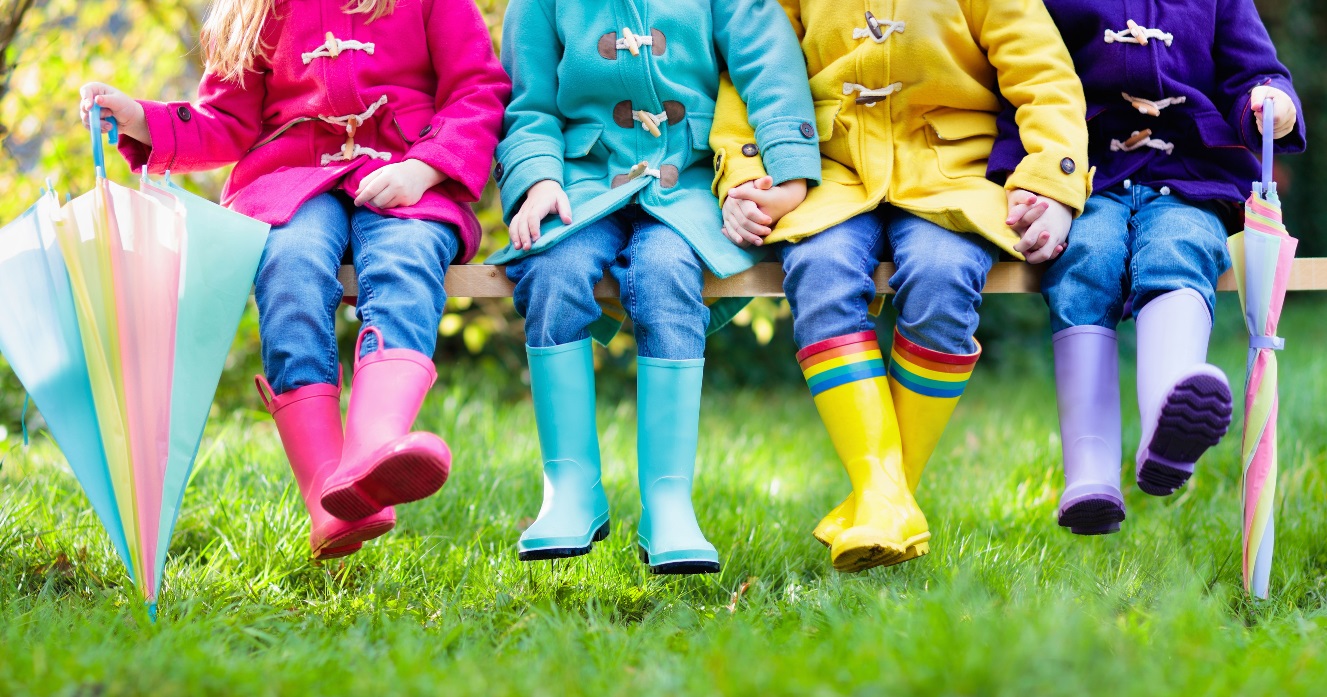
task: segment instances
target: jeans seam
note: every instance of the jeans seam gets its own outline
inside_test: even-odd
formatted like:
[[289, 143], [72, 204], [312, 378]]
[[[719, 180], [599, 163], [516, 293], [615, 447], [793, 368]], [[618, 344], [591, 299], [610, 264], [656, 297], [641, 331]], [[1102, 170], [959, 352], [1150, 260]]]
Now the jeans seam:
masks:
[[858, 327], [861, 332], [874, 329], [876, 324], [870, 313], [870, 305], [879, 294], [875, 286], [874, 271], [878, 266], [880, 260], [870, 253], [876, 248], [885, 232], [886, 221], [879, 215], [875, 215], [874, 219], [876, 223], [875, 232], [867, 246], [867, 254], [857, 261], [862, 264], [866, 279], [867, 291], [871, 298], [863, 315], [862, 320]]
[[[340, 360], [336, 346], [335, 316], [342, 299], [331, 298], [329, 302], [329, 311], [323, 315], [325, 326], [332, 339], [332, 350], [323, 356], [326, 363], [328, 374], [332, 376], [330, 384], [335, 384], [338, 377]], [[344, 286], [340, 294], [344, 297]], [[339, 285], [339, 278], [337, 284]]]
[[[360, 266], [367, 268], [369, 261], [373, 258], [368, 250], [366, 240], [361, 231], [360, 227], [353, 214], [349, 220], [351, 233], [359, 242], [359, 252], [355, 253], [352, 245], [352, 255], [359, 291], [357, 299], [357, 311], [361, 320], [361, 330], [367, 326], [375, 326], [371, 318], [371, 313], [364, 308], [371, 304], [374, 297], [371, 283], [366, 283], [360, 276]], [[376, 350], [380, 350], [385, 347], [375, 345]], [[359, 356], [353, 358], [358, 361]]]
[[624, 304], [624, 308], [632, 319], [638, 334], [643, 335], [647, 334], [647, 328], [635, 320], [637, 315], [635, 286], [636, 282], [636, 264], [635, 260], [636, 246], [640, 228], [638, 219], [632, 218], [629, 222], [631, 233], [627, 245], [627, 285], [625, 294], [628, 302]]

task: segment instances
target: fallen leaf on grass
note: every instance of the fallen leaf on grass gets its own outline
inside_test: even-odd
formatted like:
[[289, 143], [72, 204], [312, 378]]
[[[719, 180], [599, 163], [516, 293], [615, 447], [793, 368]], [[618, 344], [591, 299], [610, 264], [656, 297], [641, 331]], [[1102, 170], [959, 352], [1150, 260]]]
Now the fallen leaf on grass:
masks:
[[738, 604], [742, 598], [752, 585], [758, 583], [759, 577], [751, 576], [739, 586], [737, 590], [733, 592], [730, 603], [727, 607], [730, 613], [735, 613]]

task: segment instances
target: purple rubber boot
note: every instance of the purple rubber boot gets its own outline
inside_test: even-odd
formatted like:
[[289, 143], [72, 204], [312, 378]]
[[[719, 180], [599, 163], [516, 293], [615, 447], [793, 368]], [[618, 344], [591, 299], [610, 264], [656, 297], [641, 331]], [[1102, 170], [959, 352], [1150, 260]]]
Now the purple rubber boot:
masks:
[[1232, 411], [1232, 396], [1226, 376], [1219, 368], [1205, 362], [1212, 323], [1211, 316], [1203, 297], [1189, 288], [1164, 294], [1152, 300], [1137, 314], [1138, 354], [1137, 376], [1139, 408], [1143, 432], [1136, 458], [1138, 486], [1146, 493], [1158, 496], [1168, 496], [1184, 485], [1194, 472], [1194, 464], [1205, 451], [1218, 443], [1230, 426]]
[[1116, 331], [1096, 326], [1079, 326], [1057, 332], [1053, 337], [1058, 405], [1066, 487], [1061, 497], [1058, 519], [1060, 525], [1079, 535], [1096, 535], [1118, 532], [1125, 517], [1124, 501], [1120, 485], [1122, 454], [1119, 380]]

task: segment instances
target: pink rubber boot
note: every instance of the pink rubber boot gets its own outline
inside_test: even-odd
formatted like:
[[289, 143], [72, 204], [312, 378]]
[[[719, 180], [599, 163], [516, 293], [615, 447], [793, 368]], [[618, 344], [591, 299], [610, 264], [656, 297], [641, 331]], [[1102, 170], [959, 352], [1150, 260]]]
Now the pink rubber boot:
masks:
[[450, 472], [451, 454], [445, 442], [434, 433], [410, 432], [424, 399], [436, 379], [436, 370], [429, 356], [409, 349], [385, 349], [381, 334], [376, 328], [368, 327], [361, 332], [354, 355], [360, 356], [364, 337], [372, 332], [377, 338], [377, 351], [357, 360], [347, 417], [345, 442], [339, 467], [322, 488], [322, 505], [336, 517], [348, 520], [363, 518], [392, 505], [420, 500], [435, 493], [444, 485]]
[[284, 448], [311, 520], [310, 544], [313, 559], [328, 559], [346, 556], [360, 550], [364, 541], [386, 534], [395, 526], [395, 512], [388, 507], [360, 520], [346, 521], [329, 514], [321, 505], [320, 498], [324, 480], [338, 465], [341, 455], [343, 439], [340, 406], [340, 387], [328, 384], [310, 385], [275, 396], [265, 377], [257, 376], [255, 380], [261, 398], [274, 419]]

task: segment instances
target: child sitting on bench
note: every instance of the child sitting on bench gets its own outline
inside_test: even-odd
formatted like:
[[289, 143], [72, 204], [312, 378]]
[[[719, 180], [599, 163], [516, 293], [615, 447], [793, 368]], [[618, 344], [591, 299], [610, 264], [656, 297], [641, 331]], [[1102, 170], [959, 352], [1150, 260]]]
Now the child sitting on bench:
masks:
[[[481, 229], [467, 202], [478, 200], [486, 181], [509, 83], [494, 54], [485, 22], [471, 0], [289, 0], [278, 11], [277, 0], [220, 0], [214, 4], [201, 38], [208, 63], [196, 103], [136, 101], [110, 86], [94, 83], [82, 87], [83, 120], [94, 101], [118, 121], [124, 137], [120, 149], [135, 171], [195, 171], [236, 163], [222, 197], [227, 206], [273, 225], [255, 283], [266, 378], [259, 377], [260, 392], [274, 419], [312, 521], [310, 543], [315, 559], [348, 555], [395, 525], [394, 505], [426, 497], [441, 488], [450, 470], [451, 452], [436, 434], [409, 432], [437, 373], [431, 359], [445, 302], [444, 277], [449, 263], [469, 260], [477, 251]], [[337, 275], [346, 246], [352, 247], [358, 282], [358, 314], [364, 325], [354, 358], [353, 389], [343, 434], [339, 396], [341, 389], [334, 319], [343, 291]]]

